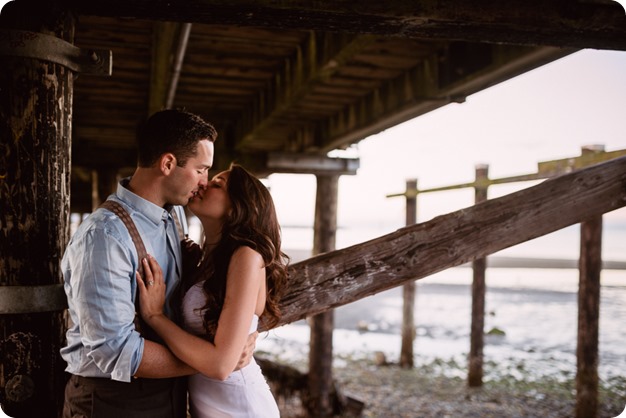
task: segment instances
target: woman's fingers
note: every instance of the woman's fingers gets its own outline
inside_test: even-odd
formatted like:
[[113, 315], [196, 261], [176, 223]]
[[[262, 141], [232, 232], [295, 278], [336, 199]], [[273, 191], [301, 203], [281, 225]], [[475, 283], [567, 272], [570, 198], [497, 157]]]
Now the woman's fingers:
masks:
[[146, 281], [148, 282], [152, 281], [154, 285], [154, 283], [164, 283], [164, 280], [161, 268], [155, 258], [150, 255], [148, 255], [143, 261], [144, 268], [146, 273]]
[[145, 281], [145, 285], [149, 287], [154, 285], [155, 281], [153, 277], [153, 275], [146, 258], [143, 258], [141, 261], [143, 266], [143, 270], [146, 276]]
[[137, 272], [136, 270], [136, 279], [137, 285], [140, 291], [145, 290], [145, 285], [142, 277], [138, 270]]

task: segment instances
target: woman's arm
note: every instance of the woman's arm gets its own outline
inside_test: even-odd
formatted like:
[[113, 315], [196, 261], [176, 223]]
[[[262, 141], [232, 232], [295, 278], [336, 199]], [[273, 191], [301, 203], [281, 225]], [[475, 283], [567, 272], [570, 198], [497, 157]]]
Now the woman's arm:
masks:
[[258, 295], [265, 278], [265, 269], [261, 255], [248, 247], [241, 247], [234, 252], [229, 265], [225, 302], [218, 322], [218, 326], [213, 344], [201, 338], [188, 333], [180, 328], [163, 314], [162, 309], [165, 289], [161, 269], [153, 258], [145, 262], [146, 283], [154, 281], [153, 285], [145, 286], [142, 280], [138, 279], [141, 301], [142, 315], [146, 321], [159, 335], [177, 357], [195, 369], [207, 376], [223, 380], [239, 366], [244, 347], [249, 346], [249, 329], [256, 306]]

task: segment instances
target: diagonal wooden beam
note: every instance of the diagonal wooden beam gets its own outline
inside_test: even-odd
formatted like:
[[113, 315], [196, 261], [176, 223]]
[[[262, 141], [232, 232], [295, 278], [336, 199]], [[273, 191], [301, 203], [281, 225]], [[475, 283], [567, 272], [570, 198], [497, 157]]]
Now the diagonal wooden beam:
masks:
[[281, 303], [283, 316], [279, 325], [289, 323], [403, 284], [467, 262], [601, 215], [626, 205], [626, 156], [545, 181], [533, 187], [435, 218], [430, 221], [403, 228], [393, 233], [354, 246], [320, 255], [291, 266], [289, 290]]
[[180, 72], [183, 60], [186, 50], [187, 42], [191, 28], [191, 24], [185, 23], [184, 24], [172, 22], [155, 22], [153, 32], [151, 73], [148, 106], [148, 115], [155, 112], [172, 106], [176, 91]]
[[[449, 51], [438, 56], [431, 56], [421, 65], [405, 73], [396, 79], [388, 81], [368, 95], [351, 104], [322, 123], [318, 133], [320, 139], [319, 150], [327, 152], [350, 144], [453, 102], [463, 102], [467, 96], [509, 79], [516, 75], [575, 52], [570, 49], [547, 47], [519, 47], [507, 45], [483, 45], [462, 46], [470, 51], [460, 52]], [[472, 49], [480, 48], [483, 54], [490, 58], [472, 68], [461, 67], [472, 61], [462, 58], [470, 53]], [[463, 77], [446, 81], [442, 75], [459, 69], [463, 68]]]
[[271, 83], [266, 90], [258, 94], [256, 99], [248, 114], [242, 116], [242, 121], [237, 128], [240, 133], [236, 149], [245, 149], [247, 144], [255, 142], [259, 134], [267, 134], [267, 130], [277, 120], [296, 105], [320, 83], [332, 77], [343, 65], [375, 40], [372, 36], [352, 36], [327, 33], [316, 33], [312, 32], [305, 43], [292, 58], [286, 61], [282, 69], [275, 74]]
[[605, 0], [572, 1], [554, 0], [515, 0], [499, 1], [487, 0], [409, 1], [401, 0], [373, 1], [369, 0], [351, 1], [320, 0], [316, 1], [295, 0], [278, 2], [271, 0], [198, 0], [186, 2], [155, 2], [151, 0], [58, 0], [80, 14], [200, 23], [246, 25], [276, 28], [313, 30], [430, 39], [513, 44], [534, 46], [538, 45], [564, 47], [626, 50], [626, 18], [623, 8], [617, 2]]
[[179, 24], [171, 22], [156, 22], [153, 26], [152, 56], [150, 84], [147, 113], [150, 115], [165, 108], [166, 99], [168, 91], [168, 87], [172, 66], [172, 53], [178, 31]]

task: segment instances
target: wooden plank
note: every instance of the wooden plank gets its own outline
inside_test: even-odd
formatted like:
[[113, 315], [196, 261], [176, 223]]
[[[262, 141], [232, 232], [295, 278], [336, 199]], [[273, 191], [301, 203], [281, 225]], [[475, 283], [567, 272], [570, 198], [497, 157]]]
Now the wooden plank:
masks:
[[448, 51], [443, 59], [434, 55], [419, 65], [396, 78], [382, 82], [379, 88], [370, 92], [359, 100], [345, 107], [342, 112], [336, 113], [320, 125], [324, 128], [319, 135], [322, 140], [318, 149], [328, 151], [346, 146], [374, 134], [453, 102], [463, 102], [467, 96], [503, 81], [537, 66], [542, 62], [548, 62], [573, 52], [570, 50], [545, 47], [532, 49], [524, 47], [502, 48], [494, 46], [491, 61], [478, 69], [466, 68], [463, 77], [447, 83], [440, 79], [440, 74], [448, 74], [457, 70], [453, 62], [463, 62], [465, 53], [458, 54], [454, 51]]
[[626, 155], [626, 149], [607, 152], [586, 152], [584, 148], [580, 156], [576, 157], [542, 162], [538, 163], [538, 174], [545, 176], [552, 176], [582, 168], [590, 165], [599, 163], [620, 157]]
[[169, 22], [157, 22], [154, 26], [154, 30], [152, 42], [152, 53], [150, 75], [150, 84], [148, 98], [148, 107], [145, 114], [150, 115], [166, 107], [166, 99], [172, 71], [174, 48], [180, 29], [180, 24]]
[[243, 137], [237, 139], [237, 149], [243, 149], [265, 131], [290, 108], [302, 101], [314, 88], [317, 83], [330, 78], [358, 53], [373, 42], [374, 38], [366, 36], [361, 37], [343, 36], [332, 34], [320, 34], [310, 36], [299, 52], [286, 62], [281, 70], [275, 74], [274, 79], [269, 88], [262, 94], [258, 95], [254, 105], [248, 115], [244, 115], [243, 120], [254, 121], [260, 121], [251, 126], [244, 126], [247, 130]]
[[314, 257], [291, 266], [290, 287], [281, 304], [283, 315], [280, 324], [289, 323], [403, 284], [410, 280], [421, 279], [435, 273], [488, 255], [506, 248], [547, 234], [626, 205], [626, 156], [548, 180], [527, 189], [438, 217], [428, 222], [417, 224], [360, 244]]
[[119, 16], [159, 20], [288, 29], [315, 30], [405, 37], [410, 38], [458, 40], [478, 42], [582, 48], [626, 50], [626, 30], [624, 10], [618, 3], [605, 1], [583, 2], [552, 0], [513, 0], [502, 2], [487, 0], [450, 0], [445, 2], [392, 0], [381, 1], [345, 1], [323, 0], [312, 2], [293, 1], [289, 2], [238, 0], [202, 0], [184, 3], [184, 7], [173, 7], [171, 3], [146, 0], [95, 0], [91, 1], [67, 0], [70, 7], [80, 14], [106, 16]]

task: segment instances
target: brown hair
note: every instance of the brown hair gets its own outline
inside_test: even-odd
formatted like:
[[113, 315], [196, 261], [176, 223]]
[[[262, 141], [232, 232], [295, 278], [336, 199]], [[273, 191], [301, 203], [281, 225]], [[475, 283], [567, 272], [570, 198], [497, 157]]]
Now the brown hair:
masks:
[[214, 338], [225, 297], [228, 266], [235, 250], [242, 246], [247, 246], [260, 253], [265, 263], [267, 292], [264, 312], [260, 319], [263, 326], [268, 329], [276, 325], [280, 317], [279, 301], [287, 281], [287, 264], [289, 259], [281, 250], [281, 233], [273, 201], [268, 189], [255, 177], [238, 164], [231, 164], [227, 184], [227, 189], [232, 209], [223, 226], [221, 238], [217, 246], [209, 253], [203, 248], [203, 259], [192, 278], [192, 283], [206, 278], [203, 287], [207, 300], [203, 319], [210, 341]]
[[161, 111], [155, 113], [138, 127], [137, 133], [138, 157], [138, 166], [143, 167], [148, 167], [155, 163], [163, 154], [170, 152], [177, 158], [177, 165], [182, 167], [186, 165], [188, 159], [196, 154], [199, 140], [208, 140], [213, 143], [217, 138], [217, 133], [214, 127], [199, 116], [182, 110], [170, 109]]

